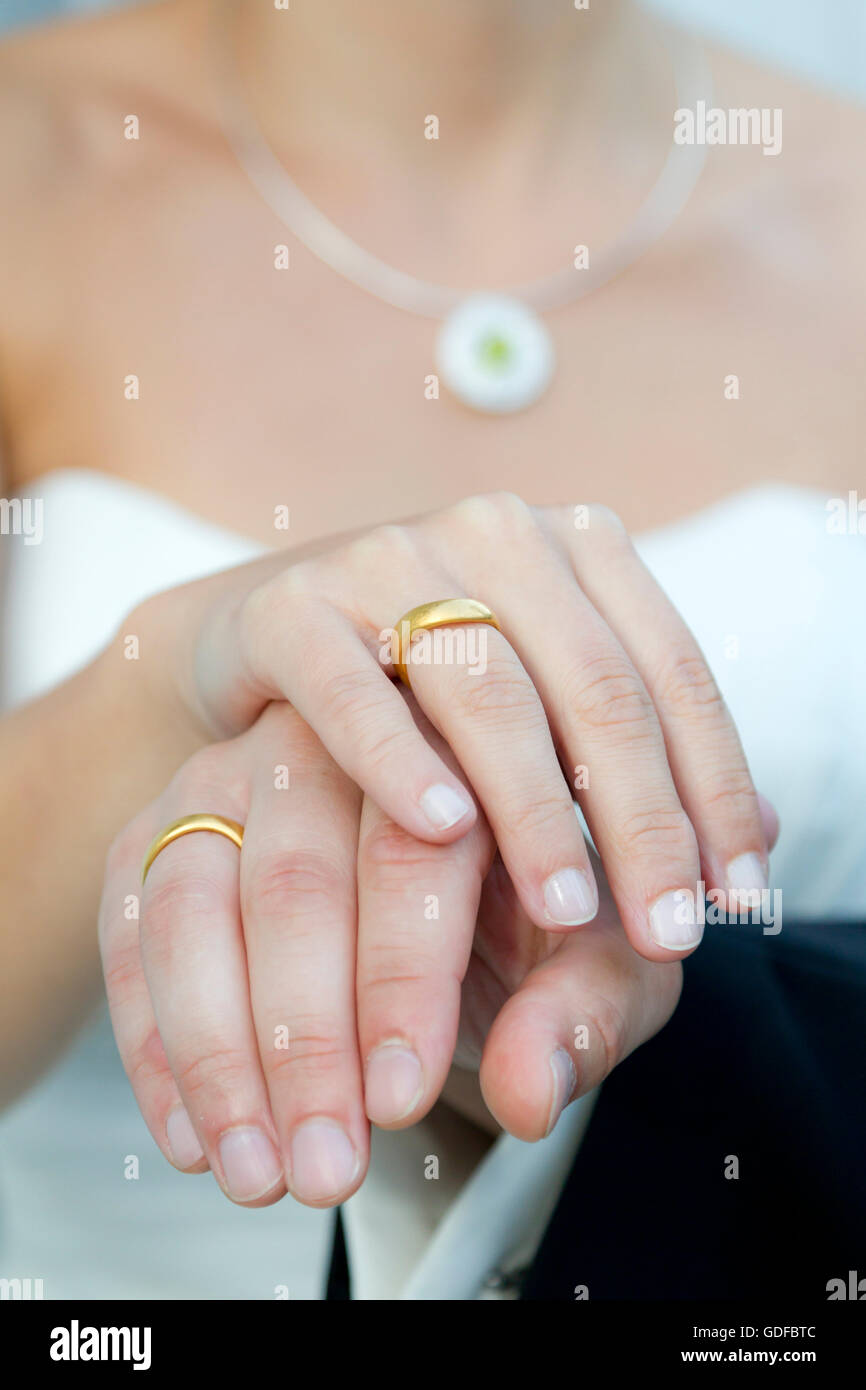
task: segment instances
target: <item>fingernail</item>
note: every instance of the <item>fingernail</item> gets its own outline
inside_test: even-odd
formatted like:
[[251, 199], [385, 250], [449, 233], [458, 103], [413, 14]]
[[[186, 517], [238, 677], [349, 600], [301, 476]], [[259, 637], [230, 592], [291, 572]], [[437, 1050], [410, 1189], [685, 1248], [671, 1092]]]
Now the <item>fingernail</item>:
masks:
[[471, 804], [463, 794], [446, 784], [433, 784], [420, 797], [420, 805], [430, 824], [437, 830], [447, 829], [456, 824], [472, 810]]
[[752, 905], [748, 899], [742, 902], [738, 901], [741, 894], [750, 895], [763, 892], [768, 887], [768, 877], [766, 867], [760, 856], [755, 853], [745, 853], [730, 861], [726, 870], [726, 884], [729, 895], [729, 909], [734, 912], [746, 910]]
[[379, 1124], [387, 1124], [401, 1120], [415, 1108], [423, 1092], [423, 1078], [421, 1064], [413, 1050], [398, 1044], [383, 1044], [371, 1054], [367, 1064], [365, 1082], [365, 1094], [366, 1112], [370, 1120]]
[[300, 1200], [308, 1202], [324, 1201], [336, 1197], [351, 1185], [358, 1171], [360, 1161], [353, 1146], [345, 1132], [335, 1122], [325, 1119], [313, 1119], [302, 1124], [295, 1130], [291, 1147], [291, 1189]]
[[547, 916], [559, 925], [578, 925], [588, 922], [596, 915], [598, 908], [598, 898], [596, 886], [583, 872], [575, 868], [567, 868], [550, 876], [544, 884], [543, 895]]
[[563, 1110], [575, 1091], [577, 1082], [575, 1069], [571, 1057], [563, 1048], [559, 1048], [550, 1056], [550, 1064], [553, 1080], [552, 1097], [547, 1128], [545, 1132], [545, 1137], [552, 1132]]
[[184, 1170], [192, 1167], [204, 1157], [204, 1153], [188, 1114], [183, 1105], [178, 1105], [167, 1117], [165, 1127], [167, 1140], [172, 1159], [177, 1167]]
[[680, 950], [699, 944], [703, 934], [703, 926], [697, 922], [694, 894], [688, 889], [670, 891], [662, 896], [649, 908], [650, 935], [657, 944], [667, 949]]
[[225, 1132], [219, 1143], [219, 1152], [226, 1186], [230, 1196], [237, 1201], [251, 1201], [263, 1195], [276, 1185], [282, 1175], [282, 1166], [272, 1142], [261, 1130], [251, 1127], [242, 1127]]

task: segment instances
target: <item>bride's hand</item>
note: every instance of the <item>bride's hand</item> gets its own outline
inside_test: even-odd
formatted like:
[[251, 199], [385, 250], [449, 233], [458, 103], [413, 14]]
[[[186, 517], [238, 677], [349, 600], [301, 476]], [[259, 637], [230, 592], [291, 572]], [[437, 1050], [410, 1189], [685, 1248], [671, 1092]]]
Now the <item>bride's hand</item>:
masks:
[[[289, 700], [351, 779], [416, 840], [439, 845], [456, 842], [476, 824], [475, 793], [490, 824], [523, 909], [535, 925], [554, 932], [592, 920], [598, 901], [593, 871], [572, 804], [572, 791], [583, 809], [631, 944], [647, 959], [670, 962], [698, 944], [701, 929], [682, 905], [702, 880], [712, 890], [756, 890], [766, 883], [766, 843], [759, 806], [737, 733], [690, 631], [642, 564], [619, 521], [604, 508], [532, 508], [510, 494], [474, 497], [420, 520], [383, 527], [309, 560], [278, 556], [150, 602], [138, 616], [155, 633], [173, 632], [182, 705], [210, 737], [227, 737], [251, 725], [270, 700]], [[412, 606], [435, 599], [466, 596], [482, 600], [497, 613], [503, 632], [483, 627], [487, 668], [481, 676], [462, 664], [412, 665], [410, 679], [419, 704], [456, 754], [462, 773], [453, 771], [419, 730], [381, 655], [382, 635]]]
[[[346, 1199], [362, 1182], [369, 1158], [369, 1119], [397, 1129], [421, 1119], [440, 1094], [456, 1049], [464, 1065], [481, 1062], [481, 1085], [492, 1114], [517, 1137], [536, 1140], [551, 1129], [565, 1103], [597, 1085], [619, 1060], [663, 1026], [680, 992], [680, 965], [647, 962], [631, 950], [603, 882], [601, 909], [592, 925], [566, 938], [538, 930], [522, 911], [483, 816], [461, 840], [439, 846], [416, 840], [356, 789], [298, 714], [285, 704], [272, 704], [248, 733], [195, 754], [163, 794], [116, 839], [109, 860], [100, 915], [100, 939], [108, 996], [119, 1050], [145, 1120], [164, 1155], [183, 1171], [211, 1170], [228, 1196], [244, 1205], [269, 1205], [289, 1189], [304, 1203], [323, 1207]], [[154, 834], [190, 809], [205, 807], [246, 825], [242, 853], [218, 834], [197, 833], [174, 841], [155, 858], [142, 893], [138, 879], [145, 851]], [[447, 766], [453, 756], [408, 697], [406, 708]]]

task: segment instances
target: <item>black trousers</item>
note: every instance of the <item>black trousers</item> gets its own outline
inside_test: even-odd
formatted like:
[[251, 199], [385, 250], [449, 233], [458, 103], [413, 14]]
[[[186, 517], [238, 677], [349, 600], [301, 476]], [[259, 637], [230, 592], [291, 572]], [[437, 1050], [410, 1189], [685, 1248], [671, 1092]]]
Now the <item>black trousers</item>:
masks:
[[[829, 1280], [866, 1277], [866, 1087], [866, 922], [785, 923], [779, 936], [765, 936], [759, 925], [708, 926], [701, 946], [686, 964], [683, 996], [673, 1019], [660, 1034], [623, 1063], [605, 1083], [585, 1139], [521, 1292], [527, 1300], [622, 1299], [826, 1299]], [[349, 1298], [350, 1276], [339, 1228], [327, 1297]]]

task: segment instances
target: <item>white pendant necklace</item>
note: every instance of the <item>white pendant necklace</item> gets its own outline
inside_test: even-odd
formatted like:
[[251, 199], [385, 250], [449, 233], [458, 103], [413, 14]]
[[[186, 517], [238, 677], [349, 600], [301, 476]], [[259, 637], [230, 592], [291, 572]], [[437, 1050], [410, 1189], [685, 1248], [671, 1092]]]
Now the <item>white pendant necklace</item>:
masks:
[[520, 300], [501, 294], [476, 294], [464, 298], [445, 318], [436, 336], [435, 363], [442, 384], [467, 405], [488, 413], [513, 412], [533, 404], [546, 390], [554, 372], [555, 354], [551, 337], [542, 319]]
[[[540, 315], [574, 302], [614, 277], [637, 259], [664, 234], [682, 210], [700, 176], [707, 150], [703, 145], [677, 145], [673, 143], [658, 178], [628, 228], [616, 241], [591, 257], [591, 267], [567, 269], [503, 292], [467, 292], [421, 280], [376, 258], [339, 229], [298, 188], [269, 145], [242, 94], [234, 53], [232, 22], [236, 15], [235, 0], [213, 0], [224, 131], [242, 167], [269, 207], [310, 252], [356, 286], [399, 309], [440, 321], [433, 361], [442, 384], [463, 403], [479, 411], [496, 414], [514, 412], [535, 403], [546, 390], [556, 369], [553, 340]], [[677, 36], [671, 40], [678, 107], [693, 109], [700, 98], [712, 103], [710, 76], [700, 47], [690, 37]]]

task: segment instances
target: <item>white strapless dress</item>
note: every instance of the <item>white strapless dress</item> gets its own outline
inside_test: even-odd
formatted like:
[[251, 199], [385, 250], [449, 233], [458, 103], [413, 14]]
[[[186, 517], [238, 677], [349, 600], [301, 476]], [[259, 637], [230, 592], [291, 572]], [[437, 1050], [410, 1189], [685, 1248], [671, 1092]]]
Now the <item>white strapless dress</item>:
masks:
[[[640, 541], [641, 553], [699, 638], [739, 726], [757, 785], [779, 809], [783, 832], [773, 858], [773, 886], [782, 888], [786, 916], [866, 915], [866, 845], [862, 825], [866, 779], [866, 537], [828, 531], [825, 499], [815, 492], [772, 486], [743, 493]], [[105, 1015], [93, 1024], [47, 1077], [0, 1120], [0, 1277], [43, 1279], [46, 1298], [321, 1298], [334, 1217], [286, 1201], [252, 1213], [227, 1203], [209, 1177], [185, 1178], [166, 1165], [147, 1134], [120, 1066]], [[469, 1129], [445, 1113], [399, 1136], [375, 1132], [371, 1176], [344, 1210], [356, 1298], [489, 1298], [493, 1275], [530, 1259], [591, 1114], [592, 1097], [569, 1108], [550, 1140], [530, 1146], [504, 1136], [485, 1152]], [[95, 655], [129, 609], [147, 594], [255, 557], [256, 545], [196, 517], [159, 496], [95, 472], [65, 471], [43, 478], [44, 537], [40, 546], [4, 536], [9, 561], [0, 667], [0, 703], [6, 708], [44, 691]], [[432, 1152], [440, 1157], [440, 1181], [423, 1180], [423, 1159]], [[127, 1155], [140, 1157], [138, 1180], [124, 1177]]]

